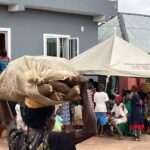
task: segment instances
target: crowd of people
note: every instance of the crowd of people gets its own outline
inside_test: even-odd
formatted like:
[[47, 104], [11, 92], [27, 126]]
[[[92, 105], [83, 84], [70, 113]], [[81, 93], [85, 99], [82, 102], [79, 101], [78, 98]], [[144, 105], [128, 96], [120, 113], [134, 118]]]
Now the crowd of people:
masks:
[[[82, 117], [83, 110], [83, 106], [79, 103], [81, 102], [77, 100], [77, 101], [72, 102], [71, 104], [67, 102], [64, 103], [60, 105], [55, 106], [55, 111], [52, 116], [52, 117], [54, 121], [54, 126], [52, 130], [52, 131], [59, 132], [75, 129], [82, 129], [83, 125], [83, 115]], [[17, 127], [17, 129], [24, 131], [27, 131], [28, 129], [27, 125], [23, 121], [21, 113], [23, 109], [23, 105], [18, 103], [13, 102], [9, 102], [9, 105], [16, 123]], [[5, 128], [0, 128], [1, 129], [0, 136], [1, 138], [2, 133]]]
[[124, 139], [124, 135], [125, 136], [129, 135], [134, 137], [132, 138], [137, 141], [140, 141], [140, 137], [142, 133], [145, 133], [150, 134], [150, 93], [145, 93], [142, 91], [138, 90], [138, 88], [134, 85], [132, 86], [130, 90], [122, 90], [122, 93], [120, 93], [112, 91], [109, 95], [105, 92], [104, 91], [104, 85], [100, 83], [99, 87], [93, 80], [89, 80], [89, 88], [87, 93], [90, 100], [91, 106], [92, 109], [95, 114], [97, 122], [98, 132], [100, 136], [103, 136], [104, 132], [105, 134], [108, 129], [108, 133], [113, 136], [116, 131], [119, 135], [119, 139]]
[[[99, 84], [92, 79], [89, 80], [87, 89], [86, 84], [81, 86], [82, 91], [80, 96], [74, 101], [70, 102], [66, 102], [60, 105], [56, 106], [51, 106], [43, 108], [33, 109], [35, 108], [29, 108], [23, 104], [19, 104], [12, 102], [9, 103], [13, 117], [12, 117], [8, 106], [6, 102], [0, 102], [0, 137], [4, 129], [9, 125], [8, 129], [9, 143], [9, 148], [12, 150], [25, 148], [24, 146], [32, 147], [29, 149], [40, 149], [45, 145], [46, 148], [50, 147], [54, 150], [57, 148], [57, 150], [64, 148], [72, 150], [75, 149], [75, 145], [81, 142], [95, 134], [96, 125], [95, 118], [97, 122], [97, 129], [99, 136], [103, 136], [107, 133], [112, 136], [118, 133], [119, 135], [119, 139], [124, 139], [124, 137], [129, 135], [133, 137], [135, 141], [140, 141], [140, 138], [143, 132], [144, 133], [150, 134], [150, 93], [144, 93], [143, 91], [139, 91], [136, 86], [132, 86], [130, 90], [124, 90], [119, 95], [118, 91], [107, 94], [104, 89], [105, 88], [103, 84]], [[5, 50], [0, 53], [0, 72], [2, 72], [7, 66], [10, 60]], [[2, 124], [2, 116], [5, 116], [6, 125]], [[20, 140], [24, 139], [25, 145], [22, 145], [21, 146]], [[66, 144], [66, 140], [69, 142]], [[18, 145], [15, 144], [18, 142]], [[52, 131], [54, 132], [47, 132]]]
[[[89, 84], [87, 91], [88, 99], [90, 103], [90, 106], [94, 114], [97, 121], [97, 127], [99, 135], [103, 136], [107, 133], [112, 136], [118, 133], [119, 135], [119, 139], [124, 139], [124, 136], [133, 136], [135, 141], [140, 141], [140, 137], [142, 133], [150, 134], [150, 93], [145, 93], [141, 91], [138, 92], [137, 86], [132, 86], [131, 90], [123, 90], [121, 94], [112, 91], [109, 95], [104, 91], [104, 84], [99, 84], [90, 79]], [[64, 131], [70, 129], [83, 129], [83, 109], [82, 102], [80, 99], [70, 103], [68, 102], [64, 103], [60, 105], [56, 106], [55, 113], [53, 116], [55, 123], [53, 130], [59, 132]], [[16, 119], [18, 129], [27, 130], [27, 129], [21, 118], [20, 112], [19, 110], [21, 106], [18, 103], [15, 108], [17, 116]]]
[[[90, 79], [88, 85], [87, 94], [90, 106], [92, 111], [95, 116], [97, 123], [97, 128], [99, 136], [103, 136], [108, 133], [109, 135], [113, 136], [118, 133], [120, 139], [124, 139], [124, 136], [133, 136], [134, 140], [140, 141], [140, 137], [143, 133], [150, 134], [150, 93], [145, 93], [141, 91], [138, 92], [137, 86], [132, 86], [131, 90], [123, 90], [121, 94], [117, 92], [112, 92], [108, 95], [104, 90], [104, 84], [99, 84]], [[53, 121], [54, 127], [50, 130], [57, 132], [62, 132], [75, 129], [83, 129], [83, 106], [79, 96], [79, 99], [70, 103], [68, 102], [62, 104], [55, 107], [55, 113], [52, 114]], [[23, 108], [22, 104], [18, 104], [10, 103], [11, 109], [17, 124], [17, 129], [24, 131], [28, 131], [28, 126], [24, 122], [22, 118], [21, 111], [25, 108]]]

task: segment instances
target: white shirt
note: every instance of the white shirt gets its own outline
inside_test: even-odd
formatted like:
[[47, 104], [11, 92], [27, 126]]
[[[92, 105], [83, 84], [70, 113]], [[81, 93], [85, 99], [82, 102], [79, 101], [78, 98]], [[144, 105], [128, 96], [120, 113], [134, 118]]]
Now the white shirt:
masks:
[[107, 93], [103, 92], [96, 92], [94, 95], [94, 101], [96, 104], [95, 110], [93, 111], [98, 112], [107, 112], [107, 110], [105, 102], [107, 102], [109, 99]]
[[22, 119], [20, 108], [20, 104], [16, 104], [15, 108], [17, 116], [16, 115], [16, 119], [17, 129], [21, 129], [25, 131], [27, 131], [27, 127], [24, 123]]
[[87, 89], [88, 100], [89, 100], [92, 111], [94, 111], [94, 107], [93, 96], [93, 91], [91, 89]]
[[[120, 105], [118, 107], [117, 104], [114, 104], [114, 107], [113, 107], [111, 112], [113, 113], [114, 111], [115, 115], [115, 118], [119, 117], [121, 114], [121, 116], [126, 118], [127, 116], [128, 111], [127, 110], [123, 103], [120, 103]], [[123, 108], [124, 108], [124, 109], [123, 110]]]
[[18, 121], [22, 121], [22, 118], [20, 110], [20, 104], [16, 104], [15, 108], [17, 116], [16, 114], [16, 120]]
[[[111, 112], [114, 113], [115, 113], [114, 120], [116, 123], [117, 124], [123, 123], [127, 122], [127, 114], [128, 112], [126, 108], [123, 103], [120, 103], [120, 105], [118, 107], [117, 104], [114, 104], [114, 106]], [[123, 117], [119, 118], [117, 118], [121, 115]]]

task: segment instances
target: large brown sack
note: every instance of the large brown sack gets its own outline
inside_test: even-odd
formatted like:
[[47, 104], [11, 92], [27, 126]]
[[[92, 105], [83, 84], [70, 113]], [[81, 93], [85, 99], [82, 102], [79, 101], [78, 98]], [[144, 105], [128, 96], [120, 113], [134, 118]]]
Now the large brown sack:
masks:
[[73, 76], [78, 76], [78, 74], [72, 67], [67, 59], [54, 57], [44, 56], [24, 56], [20, 58], [13, 61], [9, 64], [7, 68], [0, 76], [0, 99], [4, 100], [8, 100], [18, 102], [24, 102], [25, 97], [29, 97], [44, 105], [54, 105], [62, 103], [62, 101], [53, 101], [46, 97], [42, 95], [38, 92], [38, 85], [46, 81], [63, 80]]

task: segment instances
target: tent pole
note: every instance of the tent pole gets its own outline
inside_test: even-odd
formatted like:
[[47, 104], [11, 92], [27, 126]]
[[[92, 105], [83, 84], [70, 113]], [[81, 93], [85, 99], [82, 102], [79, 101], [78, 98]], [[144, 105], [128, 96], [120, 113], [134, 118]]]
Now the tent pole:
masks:
[[107, 89], [109, 81], [109, 76], [107, 76], [106, 81], [105, 92], [107, 92]]

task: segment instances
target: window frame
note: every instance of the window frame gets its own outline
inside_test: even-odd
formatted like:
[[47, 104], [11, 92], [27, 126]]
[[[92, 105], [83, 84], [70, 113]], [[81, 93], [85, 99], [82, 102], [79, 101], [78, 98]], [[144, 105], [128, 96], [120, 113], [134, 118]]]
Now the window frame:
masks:
[[67, 50], [68, 50], [67, 54], [68, 53], [67, 59], [70, 59], [70, 49], [69, 45], [70, 47], [69, 42], [71, 40], [75, 40], [73, 39], [77, 40], [77, 57], [79, 54], [79, 37], [72, 37], [69, 35], [58, 34], [44, 33], [43, 36], [43, 52], [44, 56], [47, 56], [47, 38], [56, 38], [57, 40], [57, 56], [55, 57], [60, 57], [60, 40], [58, 39], [63, 38], [68, 40]]
[[[47, 40], [46, 42], [47, 38], [56, 38], [57, 40], [57, 56], [55, 57], [60, 57], [60, 40], [58, 39], [62, 38], [67, 39], [69, 43], [70, 36], [71, 35], [67, 35], [55, 34], [50, 34], [44, 33], [43, 36], [43, 42], [44, 56], [47, 56]], [[69, 44], [68, 43], [67, 49], [69, 54]], [[68, 55], [67, 57], [69, 57]]]

